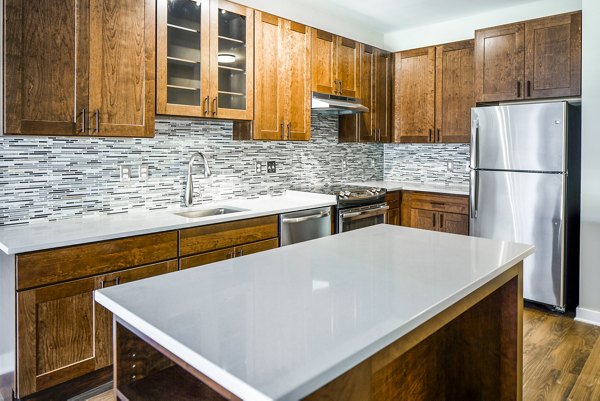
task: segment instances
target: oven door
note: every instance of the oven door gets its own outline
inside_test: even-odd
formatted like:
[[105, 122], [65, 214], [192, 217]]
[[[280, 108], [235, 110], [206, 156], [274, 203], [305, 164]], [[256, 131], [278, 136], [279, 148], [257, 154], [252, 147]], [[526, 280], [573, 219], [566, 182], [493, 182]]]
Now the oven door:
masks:
[[340, 210], [338, 214], [338, 232], [344, 232], [354, 230], [374, 225], [387, 223], [387, 214], [389, 207], [384, 203], [354, 208]]

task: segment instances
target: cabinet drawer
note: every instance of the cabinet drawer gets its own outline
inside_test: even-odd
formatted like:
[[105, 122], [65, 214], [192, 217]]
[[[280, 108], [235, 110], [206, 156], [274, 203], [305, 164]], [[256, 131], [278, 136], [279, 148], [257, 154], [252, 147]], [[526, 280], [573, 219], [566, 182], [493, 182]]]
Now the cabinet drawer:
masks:
[[221, 249], [263, 240], [278, 237], [278, 215], [245, 220], [185, 229], [180, 231], [180, 256], [187, 256], [210, 251]]
[[177, 231], [166, 232], [68, 247], [28, 253], [17, 255], [17, 290], [62, 282], [89, 276], [108, 273], [128, 268], [177, 258]]
[[239, 257], [272, 249], [277, 248], [279, 244], [278, 238], [276, 238], [234, 247], [227, 248], [211, 252], [208, 252], [197, 255], [181, 258], [179, 266], [181, 270], [204, 265], [236, 257]]
[[411, 207], [418, 209], [437, 211], [447, 212], [461, 214], [468, 214], [468, 197], [464, 196], [454, 196], [423, 193], [412, 193], [410, 198]]
[[386, 203], [389, 207], [391, 209], [395, 209], [400, 207], [400, 191], [395, 191], [393, 192], [388, 192], [385, 199]]

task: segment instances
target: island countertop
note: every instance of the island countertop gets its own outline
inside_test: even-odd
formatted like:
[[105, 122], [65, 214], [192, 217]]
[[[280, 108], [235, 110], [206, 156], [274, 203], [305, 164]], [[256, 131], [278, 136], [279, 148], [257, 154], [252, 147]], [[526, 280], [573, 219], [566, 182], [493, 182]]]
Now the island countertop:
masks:
[[532, 246], [387, 225], [380, 225], [196, 268], [96, 291], [95, 299], [123, 321], [242, 399], [263, 400], [290, 400], [304, 397], [376, 353], [499, 276], [533, 252]]

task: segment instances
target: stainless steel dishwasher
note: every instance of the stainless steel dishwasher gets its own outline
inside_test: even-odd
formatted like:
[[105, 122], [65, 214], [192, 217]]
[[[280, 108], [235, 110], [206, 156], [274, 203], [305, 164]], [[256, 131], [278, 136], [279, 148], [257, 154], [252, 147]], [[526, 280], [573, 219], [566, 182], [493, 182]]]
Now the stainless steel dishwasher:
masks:
[[280, 224], [281, 246], [284, 246], [331, 235], [332, 234], [331, 207], [323, 207], [284, 214], [280, 215]]

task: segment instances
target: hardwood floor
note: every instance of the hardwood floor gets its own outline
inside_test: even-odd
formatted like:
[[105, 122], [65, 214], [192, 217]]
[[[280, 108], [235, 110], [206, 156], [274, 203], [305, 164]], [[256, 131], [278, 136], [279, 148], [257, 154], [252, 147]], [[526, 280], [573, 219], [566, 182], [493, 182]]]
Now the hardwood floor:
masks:
[[[600, 327], [577, 322], [569, 317], [550, 314], [535, 309], [525, 308], [524, 313], [524, 388], [523, 397], [524, 401], [587, 401], [600, 400]], [[114, 394], [110, 391], [91, 398], [86, 401], [111, 401], [115, 400]]]

